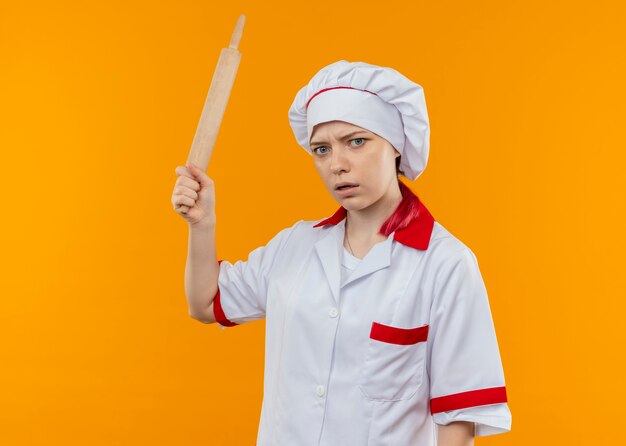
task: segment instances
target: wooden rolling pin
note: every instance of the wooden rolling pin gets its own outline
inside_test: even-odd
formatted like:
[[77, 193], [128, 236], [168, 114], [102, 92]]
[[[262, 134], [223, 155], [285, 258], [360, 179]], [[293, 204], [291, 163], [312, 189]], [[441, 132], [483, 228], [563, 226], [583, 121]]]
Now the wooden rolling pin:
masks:
[[206, 171], [209, 163], [215, 142], [241, 59], [241, 54], [237, 49], [242, 36], [245, 19], [245, 15], [241, 14], [238, 19], [228, 47], [222, 49], [204, 105], [187, 161]]

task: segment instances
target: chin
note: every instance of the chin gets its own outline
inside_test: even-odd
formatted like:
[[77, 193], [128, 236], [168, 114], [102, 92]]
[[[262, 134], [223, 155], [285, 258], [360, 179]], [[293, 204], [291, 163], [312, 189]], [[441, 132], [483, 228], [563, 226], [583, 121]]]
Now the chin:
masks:
[[352, 198], [346, 198], [342, 199], [337, 200], [346, 210], [355, 211], [359, 211], [369, 206], [369, 204], [364, 204], [362, 200], [356, 200]]

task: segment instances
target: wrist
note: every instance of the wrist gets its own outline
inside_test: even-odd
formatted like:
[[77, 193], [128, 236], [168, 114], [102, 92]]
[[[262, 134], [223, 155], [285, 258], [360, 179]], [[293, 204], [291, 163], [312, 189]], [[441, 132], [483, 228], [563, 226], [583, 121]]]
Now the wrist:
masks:
[[199, 221], [195, 223], [189, 223], [189, 229], [195, 231], [197, 230], [202, 231], [210, 230], [215, 229], [216, 223], [216, 219], [214, 218], [208, 218]]

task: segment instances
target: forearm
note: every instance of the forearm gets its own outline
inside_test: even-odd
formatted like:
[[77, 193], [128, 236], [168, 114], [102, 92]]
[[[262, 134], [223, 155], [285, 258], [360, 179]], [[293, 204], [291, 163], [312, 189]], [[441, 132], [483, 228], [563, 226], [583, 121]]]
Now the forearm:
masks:
[[217, 292], [218, 284], [219, 265], [217, 261], [215, 237], [215, 220], [210, 222], [194, 225], [189, 225], [188, 253], [185, 272], [185, 292], [188, 303], [189, 312], [191, 316], [201, 320], [206, 318], [208, 310]]
[[437, 425], [438, 433], [438, 437], [437, 446], [474, 446], [474, 422], [456, 421], [458, 422], [453, 422], [447, 425]]

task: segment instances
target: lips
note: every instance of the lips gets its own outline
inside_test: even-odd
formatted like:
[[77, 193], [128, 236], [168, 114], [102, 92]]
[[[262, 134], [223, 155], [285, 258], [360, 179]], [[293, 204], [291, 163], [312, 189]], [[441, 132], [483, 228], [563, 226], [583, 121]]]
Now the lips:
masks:
[[342, 182], [335, 184], [335, 190], [344, 190], [349, 189], [349, 188], [358, 186], [356, 183]]
[[347, 197], [356, 195], [359, 187], [359, 185], [346, 185], [342, 186], [338, 186], [340, 187], [335, 190], [335, 194], [340, 197]]

